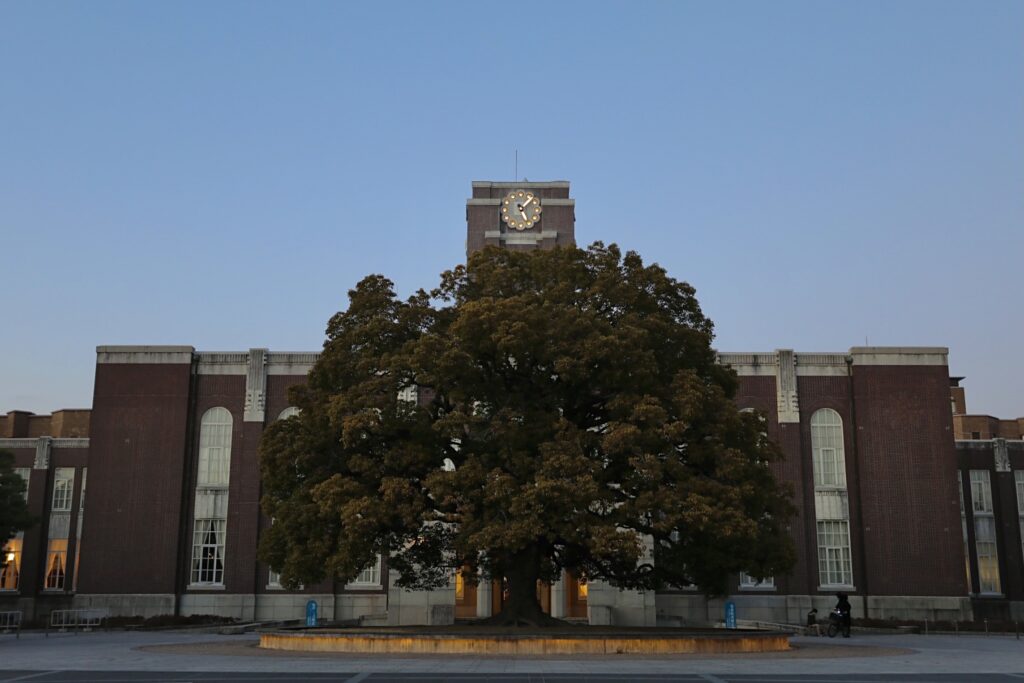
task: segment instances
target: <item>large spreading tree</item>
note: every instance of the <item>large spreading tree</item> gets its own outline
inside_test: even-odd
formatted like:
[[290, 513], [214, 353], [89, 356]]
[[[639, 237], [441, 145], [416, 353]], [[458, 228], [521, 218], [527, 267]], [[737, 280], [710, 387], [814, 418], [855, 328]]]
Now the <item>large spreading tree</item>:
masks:
[[14, 471], [14, 455], [6, 451], [0, 451], [0, 564], [7, 563], [6, 543], [20, 531], [31, 527], [35, 522], [35, 518], [30, 514], [25, 498], [25, 483], [21, 476]]
[[793, 513], [788, 490], [771, 473], [782, 452], [765, 436], [763, 418], [735, 406], [736, 375], [716, 362], [712, 323], [702, 313], [692, 288], [634, 254], [597, 243], [587, 249], [561, 248], [526, 252], [488, 248], [471, 256], [468, 263], [443, 274], [438, 288], [400, 300], [385, 277], [368, 276], [349, 293], [349, 307], [330, 320], [324, 350], [304, 386], [292, 388], [291, 400], [302, 412], [269, 427], [261, 444], [264, 512], [276, 521], [261, 538], [260, 554], [290, 586], [331, 578], [349, 581], [381, 553], [401, 575], [399, 585], [424, 589], [446, 584], [454, 572], [507, 579], [509, 598], [497, 622], [547, 623], [536, 597], [536, 581], [553, 581], [563, 569], [622, 588], [698, 587], [711, 594], [725, 593], [730, 574], [743, 571], [759, 578], [788, 570], [795, 556], [785, 526]]

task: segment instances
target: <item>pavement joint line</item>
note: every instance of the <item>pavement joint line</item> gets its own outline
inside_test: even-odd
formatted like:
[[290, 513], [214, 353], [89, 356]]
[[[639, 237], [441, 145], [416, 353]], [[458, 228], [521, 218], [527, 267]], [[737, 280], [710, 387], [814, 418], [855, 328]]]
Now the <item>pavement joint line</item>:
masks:
[[718, 677], [712, 674], [700, 674], [700, 678], [707, 681], [711, 683], [728, 683], [723, 679]]
[[27, 680], [41, 676], [59, 672], [56, 670], [48, 670], [9, 679], [4, 679], [4, 683], [12, 683], [15, 681], [20, 681]]
[[370, 672], [364, 672], [357, 673], [357, 674], [347, 679], [344, 683], [358, 683], [366, 678], [371, 675]]

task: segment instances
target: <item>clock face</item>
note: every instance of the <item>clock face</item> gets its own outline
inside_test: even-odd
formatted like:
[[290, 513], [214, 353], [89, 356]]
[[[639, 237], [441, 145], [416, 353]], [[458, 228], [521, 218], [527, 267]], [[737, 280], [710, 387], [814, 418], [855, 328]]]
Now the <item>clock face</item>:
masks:
[[513, 190], [502, 200], [501, 211], [502, 220], [511, 228], [518, 230], [523, 230], [533, 227], [540, 219], [541, 207], [539, 198], [532, 192], [525, 190]]

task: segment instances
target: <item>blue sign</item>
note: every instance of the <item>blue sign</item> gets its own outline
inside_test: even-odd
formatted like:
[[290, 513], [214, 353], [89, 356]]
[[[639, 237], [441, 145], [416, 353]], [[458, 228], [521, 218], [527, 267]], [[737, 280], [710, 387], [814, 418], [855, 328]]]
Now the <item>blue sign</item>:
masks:
[[314, 627], [317, 625], [318, 617], [317, 619], [318, 607], [317, 602], [313, 600], [309, 600], [306, 605], [306, 627]]
[[737, 628], [736, 607], [735, 603], [731, 601], [725, 602], [725, 622], [726, 628], [733, 629]]

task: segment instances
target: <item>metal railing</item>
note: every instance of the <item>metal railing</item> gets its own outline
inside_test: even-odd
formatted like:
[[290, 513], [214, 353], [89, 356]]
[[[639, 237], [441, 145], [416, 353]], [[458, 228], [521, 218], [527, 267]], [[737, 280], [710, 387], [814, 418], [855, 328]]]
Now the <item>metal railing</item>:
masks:
[[20, 633], [22, 617], [22, 611], [0, 611], [0, 633], [9, 633], [13, 631], [16, 635], [16, 639], [20, 637]]
[[50, 618], [48, 623], [47, 634], [52, 629], [62, 632], [79, 630], [88, 631], [100, 626], [103, 619], [108, 616], [108, 611], [104, 609], [73, 609], [71, 610], [54, 610], [50, 612]]

